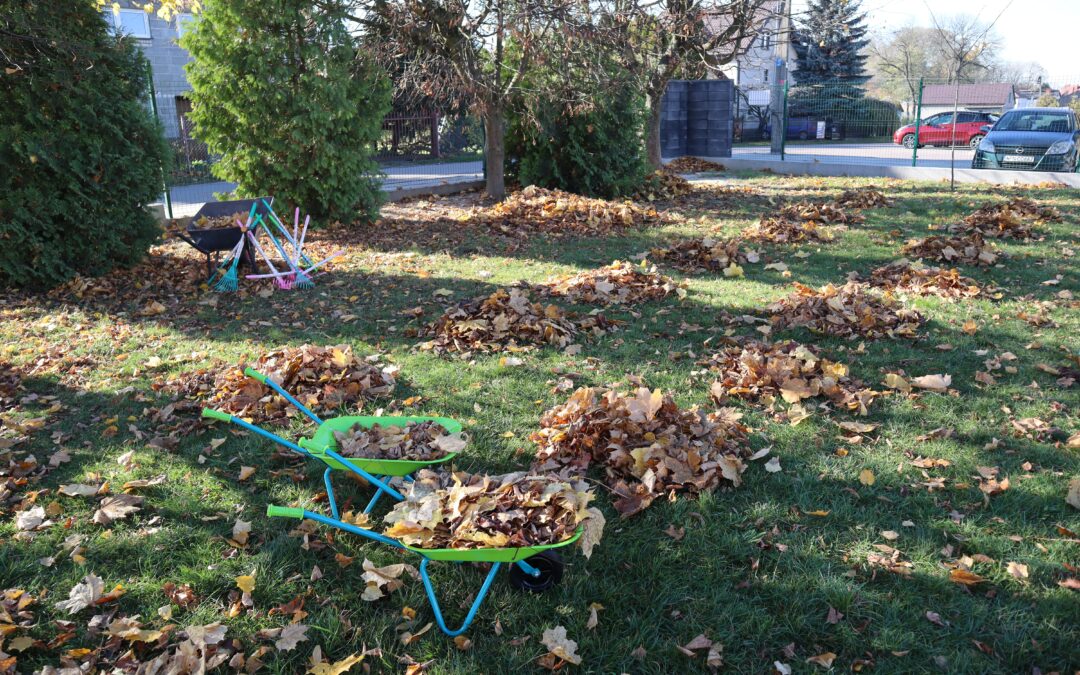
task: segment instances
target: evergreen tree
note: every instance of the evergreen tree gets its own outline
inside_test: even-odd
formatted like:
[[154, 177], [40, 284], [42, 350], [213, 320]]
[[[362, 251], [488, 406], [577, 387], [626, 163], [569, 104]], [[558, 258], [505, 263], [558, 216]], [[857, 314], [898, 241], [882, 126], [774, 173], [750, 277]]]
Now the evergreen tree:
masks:
[[374, 218], [381, 200], [379, 167], [372, 156], [390, 100], [390, 87], [383, 73], [359, 56], [345, 23], [346, 3], [335, 0], [313, 3], [308, 0], [209, 0], [182, 42], [194, 59], [188, 68], [196, 136], [222, 157], [212, 170], [222, 179], [235, 181], [244, 195], [271, 194], [312, 214], [313, 218], [352, 221], [359, 216]]
[[799, 85], [842, 84], [856, 87], [871, 79], [865, 72], [867, 54], [863, 51], [869, 43], [859, 0], [810, 0], [805, 21], [793, 33], [792, 42], [797, 58], [797, 67], [792, 76]]
[[161, 232], [147, 206], [162, 193], [161, 168], [168, 152], [160, 127], [149, 109], [146, 63], [132, 39], [112, 35], [94, 0], [65, 0], [61, 2], [6, 2], [0, 14], [0, 125], [0, 286], [50, 286], [76, 275], [101, 275], [116, 266], [137, 263]]

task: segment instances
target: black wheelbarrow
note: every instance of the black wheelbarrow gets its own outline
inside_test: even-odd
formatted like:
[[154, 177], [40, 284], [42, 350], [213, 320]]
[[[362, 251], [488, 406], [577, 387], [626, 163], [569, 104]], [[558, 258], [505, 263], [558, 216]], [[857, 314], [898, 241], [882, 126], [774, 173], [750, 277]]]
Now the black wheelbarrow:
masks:
[[[226, 217], [236, 213], [250, 214], [253, 205], [257, 205], [255, 213], [268, 217], [267, 204], [272, 204], [273, 197], [258, 198], [213, 202], [205, 203], [187, 224], [186, 232], [175, 232], [176, 236], [206, 256], [207, 272], [208, 277], [212, 276], [217, 265], [220, 253], [224, 251], [232, 251], [244, 234], [239, 226], [230, 226], [204, 229], [197, 226], [197, 222], [202, 218], [215, 218]], [[255, 270], [255, 259], [251, 248], [244, 247], [240, 262]]]

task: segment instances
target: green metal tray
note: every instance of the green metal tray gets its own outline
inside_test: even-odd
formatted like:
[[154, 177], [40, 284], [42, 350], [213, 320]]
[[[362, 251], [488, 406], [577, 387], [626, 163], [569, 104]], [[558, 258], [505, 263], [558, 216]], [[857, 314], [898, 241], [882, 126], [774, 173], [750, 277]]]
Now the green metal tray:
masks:
[[511, 563], [524, 560], [543, 551], [563, 547], [575, 542], [582, 536], [583, 528], [579, 525], [574, 534], [564, 541], [552, 544], [526, 547], [510, 548], [449, 549], [427, 549], [406, 545], [404, 547], [429, 559], [439, 561], [466, 562], [496, 562]]
[[[335, 418], [326, 419], [310, 439], [304, 438], [300, 439], [298, 444], [321, 459], [330, 467], [337, 470], [347, 470], [346, 466], [334, 458], [319, 455], [327, 450], [338, 451], [338, 444], [332, 432], [345, 432], [357, 424], [369, 428], [376, 424], [384, 426], [404, 426], [409, 422], [417, 422], [434, 421], [446, 428], [449, 433], [456, 433], [462, 431], [462, 425], [453, 419], [442, 417], [418, 416], [347, 416]], [[448, 461], [454, 458], [458, 453], [452, 452], [438, 459], [425, 461], [358, 458], [346, 458], [350, 465], [376, 475], [396, 477], [409, 475], [420, 469]]]

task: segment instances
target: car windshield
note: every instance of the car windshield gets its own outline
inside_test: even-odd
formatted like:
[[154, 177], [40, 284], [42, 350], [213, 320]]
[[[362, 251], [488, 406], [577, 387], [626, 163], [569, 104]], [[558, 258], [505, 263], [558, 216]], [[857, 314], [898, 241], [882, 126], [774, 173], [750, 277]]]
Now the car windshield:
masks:
[[1003, 115], [995, 127], [995, 131], [1026, 131], [1060, 133], [1072, 131], [1073, 125], [1069, 115], [1059, 112], [1030, 110], [1012, 111]]

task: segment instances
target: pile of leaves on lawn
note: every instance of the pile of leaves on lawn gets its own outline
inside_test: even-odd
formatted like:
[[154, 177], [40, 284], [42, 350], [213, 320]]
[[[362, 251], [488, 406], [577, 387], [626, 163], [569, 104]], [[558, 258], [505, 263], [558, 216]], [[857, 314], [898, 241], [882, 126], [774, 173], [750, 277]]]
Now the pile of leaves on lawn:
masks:
[[569, 314], [559, 307], [532, 301], [526, 288], [499, 289], [490, 295], [477, 297], [460, 303], [450, 308], [433, 323], [422, 329], [418, 336], [433, 338], [420, 345], [420, 349], [442, 354], [453, 352], [466, 353], [524, 349], [534, 345], [568, 346], [580, 330], [588, 330], [596, 334], [605, 332], [614, 324], [601, 315], [590, 315], [575, 323]]
[[648, 176], [632, 196], [635, 201], [650, 202], [674, 199], [689, 194], [694, 191], [693, 185], [683, 177], [666, 170], [657, 170]]
[[967, 216], [953, 229], [962, 233], [976, 233], [988, 238], [1027, 240], [1036, 236], [1035, 225], [1040, 222], [1060, 222], [1062, 218], [1059, 212], [1051, 207], [1042, 207], [1029, 198], [1017, 197], [1006, 202], [995, 204], [986, 204]]
[[344, 432], [337, 431], [333, 433], [338, 445], [338, 453], [345, 457], [379, 459], [422, 461], [430, 461], [443, 458], [449, 453], [459, 451], [465, 447], [466, 442], [461, 432], [451, 433], [442, 425], [432, 420], [419, 422], [410, 421], [404, 426], [375, 424], [368, 427], [358, 424]]
[[916, 311], [904, 308], [890, 295], [877, 292], [867, 285], [859, 282], [849, 282], [839, 287], [830, 284], [818, 289], [795, 282], [795, 292], [770, 306], [773, 328], [806, 327], [812, 331], [840, 337], [873, 339], [888, 338], [915, 338], [924, 318]]
[[655, 266], [644, 261], [637, 265], [628, 262], [616, 261], [610, 265], [604, 267], [554, 279], [543, 284], [542, 288], [550, 295], [564, 297], [573, 302], [604, 305], [619, 304], [633, 304], [662, 299], [674, 294], [684, 297], [687, 292], [678, 282], [658, 272]]
[[731, 409], [723, 409], [707, 415], [696, 408], [681, 410], [671, 396], [633, 382], [638, 387], [630, 393], [585, 387], [575, 391], [566, 402], [547, 411], [541, 418], [541, 429], [529, 436], [538, 446], [534, 470], [584, 472], [592, 463], [602, 467], [608, 484], [615, 494], [615, 508], [625, 517], [639, 512], [657, 498], [678, 491], [696, 492], [716, 488], [722, 480], [733, 486], [740, 485], [745, 459], [749, 454], [746, 427], [739, 422], [740, 415]]
[[675, 159], [667, 163], [664, 167], [667, 171], [679, 174], [685, 174], [705, 172], [718, 172], [726, 170], [724, 165], [695, 157], [688, 156], [684, 156]]
[[661, 260], [684, 272], [695, 272], [706, 271], [717, 272], [739, 264], [749, 262], [751, 257], [757, 260], [757, 254], [746, 250], [743, 240], [737, 237], [719, 239], [707, 236], [703, 238], [684, 240], [673, 244], [665, 248], [654, 248], [648, 254], [655, 259]]
[[789, 404], [797, 404], [809, 398], [826, 398], [839, 408], [865, 415], [877, 393], [850, 376], [847, 365], [822, 358], [816, 348], [791, 341], [772, 343], [752, 340], [730, 346], [699, 363], [718, 377], [711, 387], [713, 401], [723, 406], [733, 397], [773, 406], [779, 397]]
[[586, 197], [558, 190], [550, 190], [534, 186], [529, 186], [510, 195], [507, 199], [492, 206], [474, 211], [473, 218], [504, 233], [518, 234], [536, 232], [557, 235], [569, 234], [576, 235], [605, 234], [614, 231], [650, 226], [660, 223], [660, 218], [655, 209], [640, 206], [629, 200], [613, 201]]
[[843, 208], [834, 204], [805, 201], [801, 201], [783, 206], [776, 216], [780, 219], [830, 224], [853, 224], [864, 221], [864, 217], [857, 213], [848, 212]]
[[880, 191], [874, 188], [868, 187], [864, 188], [846, 190], [833, 200], [837, 206], [846, 208], [861, 209], [892, 206], [893, 201], [887, 197]]
[[[395, 386], [395, 368], [382, 366], [375, 358], [363, 359], [354, 354], [349, 345], [327, 347], [305, 344], [298, 347], [289, 347], [266, 353], [249, 366], [271, 378], [306, 406], [317, 412], [333, 411], [342, 408], [359, 409], [365, 401], [391, 393]], [[206, 369], [183, 375], [165, 385], [204, 405], [259, 423], [284, 423], [302, 413], [266, 385], [245, 375], [243, 366], [230, 366], [220, 369]]]
[[901, 253], [906, 256], [931, 259], [949, 263], [960, 263], [989, 266], [995, 264], [1001, 254], [985, 241], [982, 235], [975, 231], [965, 235], [951, 236], [935, 235], [921, 239], [909, 240], [901, 249]]
[[388, 526], [384, 533], [408, 545], [428, 549], [448, 549], [506, 548], [555, 544], [572, 537], [580, 525], [586, 530], [580, 541], [587, 556], [600, 537], [604, 522], [602, 512], [588, 504], [595, 496], [587, 482], [579, 478], [564, 478], [556, 475], [521, 472], [493, 476], [421, 470], [408, 485], [404, 501], [397, 503], [384, 519]]
[[758, 243], [787, 244], [813, 241], [818, 242], [831, 242], [833, 237], [819, 227], [819, 223], [811, 220], [794, 219], [785, 217], [774, 217], [764, 216], [755, 224], [742, 230], [741, 237], [746, 241]]
[[152, 318], [160, 315], [195, 312], [195, 306], [187, 300], [205, 290], [206, 270], [204, 257], [186, 244], [171, 242], [152, 247], [144, 260], [130, 268], [118, 268], [101, 277], [78, 276], [50, 290], [48, 296], [52, 299], [114, 309], [131, 309], [137, 317]]
[[[983, 288], [973, 279], [961, 275], [957, 268], [930, 267], [905, 260], [900, 260], [872, 270], [867, 281], [868, 285], [893, 293], [903, 293], [922, 296], [934, 296], [946, 298], [976, 297], [984, 293]], [[856, 272], [848, 276], [851, 281], [862, 280]]]
[[197, 229], [211, 229], [231, 227], [236, 227], [238, 222], [242, 224], [247, 222], [248, 218], [248, 213], [244, 212], [237, 212], [230, 215], [212, 217], [208, 217], [204, 215], [193, 222]]

